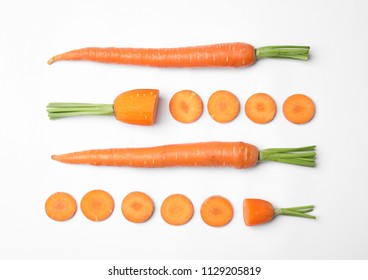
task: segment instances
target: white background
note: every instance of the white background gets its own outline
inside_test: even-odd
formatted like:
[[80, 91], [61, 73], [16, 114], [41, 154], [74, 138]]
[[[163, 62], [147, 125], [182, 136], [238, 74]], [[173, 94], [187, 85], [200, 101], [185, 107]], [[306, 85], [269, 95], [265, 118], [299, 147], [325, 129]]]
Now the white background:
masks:
[[[7, 259], [236, 259], [368, 259], [367, 165], [367, 81], [366, 74], [367, 22], [365, 1], [208, 1], [35, 1], [0, 2], [0, 94], [1, 98], [0, 179], [0, 259]], [[95, 148], [145, 146], [211, 140], [250, 142], [261, 148], [302, 146], [316, 144], [318, 153], [317, 167], [313, 169], [267, 162], [249, 170], [217, 169], [138, 169], [65, 165], [51, 160], [49, 155]], [[309, 62], [265, 59], [248, 68], [238, 69], [160, 69], [81, 62], [63, 62], [47, 65], [47, 59], [58, 53], [87, 46], [156, 47], [173, 47], [235, 41], [248, 42], [256, 47], [281, 44], [311, 45], [311, 57]], [[216, 124], [205, 111], [196, 123], [186, 125], [176, 122], [169, 113], [168, 106], [171, 95], [182, 89], [192, 89], [201, 96], [205, 105], [211, 93], [222, 88], [235, 93], [243, 107], [248, 97], [257, 92], [266, 92], [276, 100], [278, 111], [275, 119], [267, 125], [256, 125], [247, 119], [243, 110], [235, 120], [228, 124]], [[123, 124], [110, 117], [85, 117], [49, 121], [45, 110], [47, 103], [59, 101], [109, 103], [120, 93], [135, 88], [158, 88], [161, 95], [157, 124], [151, 127], [142, 127]], [[106, 190], [114, 197], [116, 205], [113, 215], [104, 222], [94, 223], [86, 219], [80, 211], [68, 222], [60, 223], [50, 220], [44, 212], [44, 203], [48, 196], [57, 191], [64, 191], [73, 195], [78, 202], [86, 192], [97, 188]], [[317, 221], [282, 216], [263, 226], [248, 228], [242, 222], [242, 200], [247, 197], [256, 197], [268, 200], [278, 207], [289, 207], [308, 204], [316, 204]], [[156, 210], [151, 220], [139, 225], [126, 222], [120, 211], [120, 204], [125, 194], [136, 190], [147, 192], [155, 202]], [[173, 193], [183, 193], [191, 199], [195, 207], [194, 218], [182, 227], [169, 226], [160, 218], [159, 207], [164, 198]], [[231, 201], [235, 211], [232, 223], [222, 228], [212, 228], [203, 223], [199, 214], [200, 203], [213, 194], [223, 195]], [[293, 93], [307, 93], [315, 102], [317, 110], [313, 122], [299, 126], [287, 122], [281, 111], [283, 101]]]

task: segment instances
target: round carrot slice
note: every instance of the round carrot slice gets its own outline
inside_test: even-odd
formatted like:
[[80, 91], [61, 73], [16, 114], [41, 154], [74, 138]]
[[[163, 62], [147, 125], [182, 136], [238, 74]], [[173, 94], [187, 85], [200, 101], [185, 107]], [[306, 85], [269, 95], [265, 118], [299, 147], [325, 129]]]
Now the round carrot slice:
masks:
[[286, 99], [283, 105], [283, 112], [286, 119], [293, 123], [298, 124], [303, 124], [309, 122], [313, 117], [315, 113], [315, 105], [311, 98], [305, 95], [301, 94], [294, 94]]
[[252, 121], [259, 124], [264, 124], [270, 122], [274, 117], [276, 113], [276, 105], [272, 97], [267, 94], [263, 93], [257, 93], [249, 97], [245, 105], [245, 112], [248, 118]]
[[185, 123], [191, 123], [197, 120], [202, 115], [203, 109], [203, 103], [199, 95], [192, 91], [188, 90], [183, 90], [174, 94], [169, 103], [169, 108], [170, 112], [174, 119], [180, 122]]
[[124, 217], [129, 221], [135, 223], [141, 223], [146, 221], [152, 216], [154, 209], [154, 205], [152, 200], [146, 193], [136, 191], [130, 193], [123, 199], [121, 209]]
[[56, 221], [64, 221], [68, 220], [74, 216], [76, 212], [77, 208], [77, 204], [75, 200], [70, 194], [62, 192], [57, 192], [53, 194], [46, 200], [45, 207], [45, 211], [49, 218], [50, 218]]
[[210, 97], [208, 101], [207, 108], [210, 115], [214, 120], [220, 123], [228, 123], [236, 118], [240, 110], [240, 104], [236, 96], [230, 92], [225, 90], [221, 90], [213, 93]]
[[201, 207], [200, 213], [203, 221], [208, 225], [215, 227], [220, 227], [224, 226], [230, 222], [233, 217], [233, 208], [231, 203], [225, 198], [221, 196], [215, 195], [217, 196], [212, 196], [206, 199], [203, 203]]
[[105, 191], [101, 190], [93, 190], [84, 195], [81, 201], [81, 209], [84, 215], [89, 219], [96, 222], [105, 220], [111, 215], [114, 209], [114, 201], [110, 194]]
[[173, 194], [166, 198], [163, 202], [161, 206], [161, 216], [168, 224], [173, 225], [182, 225], [187, 223], [193, 216], [194, 210], [192, 203], [187, 197], [181, 194]]

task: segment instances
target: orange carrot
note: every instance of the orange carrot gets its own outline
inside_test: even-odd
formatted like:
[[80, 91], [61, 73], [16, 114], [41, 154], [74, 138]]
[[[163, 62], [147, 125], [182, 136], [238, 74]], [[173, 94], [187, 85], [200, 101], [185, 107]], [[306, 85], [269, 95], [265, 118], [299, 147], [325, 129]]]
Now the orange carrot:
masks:
[[152, 199], [146, 194], [142, 192], [135, 191], [130, 193], [123, 199], [121, 207], [122, 212], [124, 217], [129, 221], [135, 223], [141, 223], [146, 221], [152, 216], [154, 209], [154, 205]]
[[81, 209], [86, 218], [90, 220], [95, 222], [102, 221], [108, 218], [112, 213], [114, 209], [114, 201], [110, 194], [105, 191], [101, 190], [93, 190], [84, 195], [81, 201]]
[[264, 124], [270, 122], [274, 117], [276, 113], [276, 105], [272, 97], [267, 94], [263, 93], [258, 93], [249, 97], [245, 105], [245, 112], [248, 118], [252, 121], [259, 124]]
[[163, 202], [160, 209], [161, 215], [165, 222], [171, 225], [182, 225], [187, 223], [193, 217], [194, 209], [192, 203], [187, 197], [181, 194], [174, 194], [167, 197]]
[[238, 115], [240, 108], [240, 104], [236, 96], [230, 92], [224, 90], [220, 90], [213, 93], [210, 97], [207, 105], [208, 111], [211, 117], [216, 121], [220, 123], [227, 123], [233, 120]]
[[49, 103], [47, 107], [48, 117], [52, 119], [67, 117], [87, 115], [115, 115], [116, 119], [124, 123], [149, 126], [155, 123], [157, 109], [159, 97], [159, 91], [154, 89], [135, 89], [122, 93], [114, 100], [114, 104], [102, 104], [80, 103]]
[[202, 115], [203, 109], [203, 104], [201, 99], [198, 94], [192, 91], [188, 90], [183, 90], [174, 94], [171, 99], [169, 104], [169, 108], [170, 112], [174, 119], [180, 122], [185, 123], [191, 123], [197, 120]]
[[268, 46], [255, 49], [252, 45], [248, 44], [235, 42], [236, 43], [230, 43], [174, 48], [104, 48], [90, 47], [74, 50], [57, 55], [48, 60], [48, 64], [61, 60], [86, 60], [107, 63], [114, 63], [136, 65], [160, 67], [242, 67], [251, 65], [255, 63], [257, 59], [270, 57], [273, 58], [289, 58], [303, 60], [308, 60], [309, 47], [305, 46]]
[[203, 221], [208, 225], [215, 227], [221, 227], [226, 225], [232, 220], [233, 216], [233, 208], [231, 203], [225, 198], [221, 196], [216, 195], [208, 198], [204, 201], [201, 207], [200, 213]]
[[45, 204], [45, 211], [49, 218], [50, 218], [56, 221], [64, 221], [68, 220], [74, 216], [76, 212], [77, 208], [77, 204], [75, 200], [70, 194], [62, 192], [58, 192], [53, 194], [47, 199], [47, 200]]
[[110, 166], [122, 166], [146, 168], [184, 166], [188, 167], [192, 166], [233, 167], [241, 169], [255, 166], [258, 162], [269, 161], [273, 161], [313, 167], [315, 164], [315, 146], [304, 147], [300, 148], [275, 148], [262, 150], [260, 151], [253, 145], [241, 142], [202, 142], [200, 143], [176, 144], [152, 147], [100, 149], [76, 152], [58, 155], [53, 155], [52, 159], [65, 163], [74, 164], [84, 164]]
[[270, 202], [260, 199], [244, 199], [243, 204], [243, 215], [244, 221], [247, 226], [252, 226], [266, 223], [270, 221], [275, 217], [279, 215], [285, 215], [301, 217], [313, 219], [316, 219], [316, 217], [305, 213], [311, 212], [314, 208], [314, 205], [303, 206], [288, 208], [274, 208]]
[[301, 94], [296, 94], [291, 96], [286, 99], [283, 105], [283, 112], [286, 119], [293, 123], [298, 124], [304, 124], [310, 121], [313, 117], [315, 113], [315, 105], [311, 98], [305, 95]]

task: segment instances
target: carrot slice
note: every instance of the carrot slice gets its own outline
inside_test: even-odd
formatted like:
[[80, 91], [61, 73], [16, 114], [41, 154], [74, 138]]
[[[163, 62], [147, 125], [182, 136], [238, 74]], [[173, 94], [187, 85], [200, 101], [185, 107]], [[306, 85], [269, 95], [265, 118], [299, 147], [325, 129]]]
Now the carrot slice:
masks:
[[301, 94], [294, 94], [286, 99], [283, 105], [283, 112], [286, 119], [293, 123], [298, 124], [304, 124], [310, 121], [314, 117], [315, 111], [315, 105], [311, 98], [305, 95]]
[[165, 222], [171, 225], [182, 225], [187, 223], [192, 218], [194, 211], [193, 205], [189, 198], [181, 194], [174, 194], [167, 197], [163, 202], [161, 206], [161, 215]]
[[136, 191], [130, 193], [123, 199], [121, 209], [124, 217], [129, 221], [135, 223], [141, 223], [146, 221], [152, 216], [154, 209], [154, 205], [152, 200], [146, 193]]
[[267, 94], [263, 93], [257, 93], [249, 97], [245, 105], [245, 112], [248, 118], [252, 121], [259, 124], [264, 124], [270, 122], [274, 117], [276, 113], [276, 105], [272, 97]]
[[171, 114], [174, 119], [180, 122], [185, 123], [191, 123], [197, 120], [202, 115], [203, 109], [203, 103], [199, 95], [192, 91], [188, 90], [183, 90], [174, 94], [171, 99], [169, 105], [169, 109]]
[[114, 209], [114, 201], [110, 194], [105, 191], [101, 190], [93, 190], [84, 195], [81, 201], [81, 209], [84, 215], [89, 219], [96, 222], [105, 220], [111, 215]]
[[226, 225], [232, 220], [233, 216], [233, 208], [231, 203], [225, 198], [221, 196], [216, 195], [208, 198], [204, 201], [201, 207], [200, 213], [203, 221], [208, 225], [215, 227], [221, 227]]
[[236, 96], [230, 92], [224, 90], [220, 90], [213, 93], [210, 97], [208, 101], [207, 108], [210, 115], [214, 120], [220, 123], [228, 123], [236, 118], [240, 110], [240, 104]]
[[50, 218], [56, 221], [64, 221], [68, 220], [74, 216], [76, 212], [77, 208], [77, 204], [75, 200], [70, 194], [62, 192], [57, 192], [53, 194], [46, 200], [45, 207], [45, 211], [49, 218]]
[[270, 202], [260, 199], [244, 199], [243, 204], [243, 213], [244, 223], [248, 226], [252, 226], [262, 224], [271, 221], [274, 217], [274, 210], [273, 206]]

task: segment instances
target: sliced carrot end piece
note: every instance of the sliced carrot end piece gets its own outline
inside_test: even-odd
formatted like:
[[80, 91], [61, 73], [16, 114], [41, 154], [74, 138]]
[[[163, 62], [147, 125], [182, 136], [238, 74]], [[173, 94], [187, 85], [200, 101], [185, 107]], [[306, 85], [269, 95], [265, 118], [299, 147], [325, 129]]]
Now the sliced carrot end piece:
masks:
[[232, 220], [233, 216], [233, 208], [231, 203], [225, 198], [221, 196], [215, 195], [217, 196], [212, 196], [206, 199], [203, 203], [200, 210], [201, 218], [207, 225], [215, 227], [221, 227], [226, 225]]
[[169, 109], [171, 114], [174, 119], [180, 122], [185, 123], [190, 123], [194, 122], [199, 119], [203, 112], [203, 103], [201, 99], [198, 94], [190, 90], [183, 90], [174, 94], [171, 99], [169, 105]]
[[163, 202], [160, 209], [163, 220], [168, 224], [177, 226], [179, 225], [183, 225], [190, 221], [192, 217], [194, 212], [194, 208], [192, 203], [189, 198], [181, 194], [173, 194], [166, 198]]
[[244, 223], [248, 226], [252, 226], [266, 223], [270, 221], [274, 218], [274, 209], [271, 203], [267, 201], [260, 199], [244, 199], [243, 204], [243, 215]]
[[105, 191], [101, 190], [93, 190], [84, 195], [81, 201], [81, 208], [82, 212], [85, 216], [87, 218], [92, 221], [99, 222], [97, 221], [102, 221], [110, 217], [114, 209], [114, 201], [111, 195]]
[[228, 91], [222, 90], [213, 93], [210, 97], [208, 101], [207, 108], [210, 115], [214, 120], [220, 123], [226, 123], [230, 122], [236, 118], [239, 113], [240, 109], [240, 105], [239, 101], [235, 95]]
[[245, 112], [248, 118], [252, 121], [258, 124], [264, 124], [269, 122], [273, 120], [277, 111], [275, 102], [271, 96], [267, 94], [263, 93], [257, 93], [248, 98], [245, 105]]
[[295, 94], [288, 97], [285, 101], [283, 105], [283, 112], [286, 119], [291, 122], [295, 124], [303, 124], [307, 123], [313, 119], [315, 112], [315, 104], [311, 98], [303, 94]]
[[152, 215], [154, 211], [154, 204], [151, 198], [145, 193], [136, 191], [130, 193], [123, 199], [121, 207], [122, 213], [125, 218], [129, 221], [135, 223], [141, 223], [147, 221]]
[[114, 111], [116, 119], [120, 121], [125, 123], [138, 125], [149, 126], [153, 125], [156, 121], [156, 117], [159, 100], [159, 91], [155, 89], [136, 89], [129, 91], [125, 92], [117, 96], [117, 97], [114, 101]]

